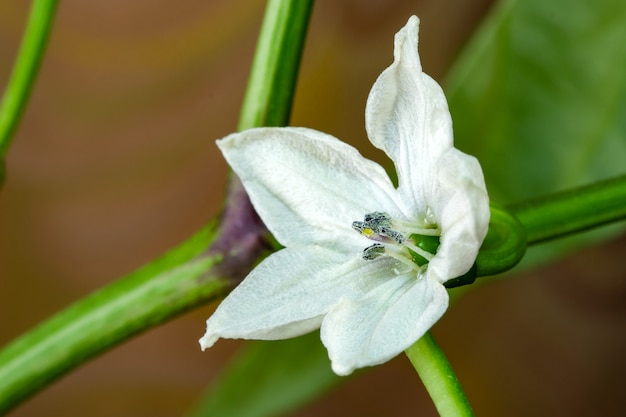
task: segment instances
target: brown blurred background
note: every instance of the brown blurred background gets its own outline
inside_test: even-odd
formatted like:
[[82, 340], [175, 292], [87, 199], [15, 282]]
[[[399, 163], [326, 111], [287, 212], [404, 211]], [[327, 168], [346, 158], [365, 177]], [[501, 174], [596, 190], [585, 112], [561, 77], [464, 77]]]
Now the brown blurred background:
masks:
[[[0, 194], [0, 342], [5, 343], [73, 301], [127, 273], [179, 243], [218, 214], [227, 169], [213, 141], [234, 130], [265, 3], [251, 0], [94, 2], [66, 0], [60, 4], [53, 34], [32, 99], [8, 156], [6, 184]], [[465, 297], [433, 330], [455, 366], [478, 416], [572, 416], [623, 415], [618, 403], [625, 387], [626, 267], [622, 258], [626, 242], [624, 238], [579, 252], [555, 265], [504, 280], [495, 280]], [[491, 1], [319, 0], [315, 7], [298, 87], [292, 123], [328, 132], [359, 146], [368, 157], [381, 158], [366, 141], [364, 126], [365, 97], [377, 75], [392, 61], [392, 36], [413, 13], [422, 19], [420, 48], [425, 70], [439, 80], [490, 6]], [[188, 409], [239, 342], [225, 341], [203, 354], [196, 343], [213, 306], [207, 306], [134, 339], [77, 370], [14, 411], [13, 416], [180, 416]], [[420, 383], [404, 356], [354, 379], [293, 416], [373, 416], [436, 415]], [[0, 2], [0, 87], [8, 80], [30, 2], [6, 0]]]

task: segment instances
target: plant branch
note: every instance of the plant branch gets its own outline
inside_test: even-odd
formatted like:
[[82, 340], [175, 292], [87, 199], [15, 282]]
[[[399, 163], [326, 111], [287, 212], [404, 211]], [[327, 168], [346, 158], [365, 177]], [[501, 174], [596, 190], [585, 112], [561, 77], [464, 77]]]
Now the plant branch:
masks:
[[533, 245], [587, 230], [614, 222], [626, 219], [626, 175], [591, 184], [508, 206], [509, 210], [518, 218], [526, 231], [528, 244]]
[[303, 48], [311, 12], [314, 0], [269, 0], [261, 29], [238, 125], [238, 131], [261, 126], [286, 126], [289, 120]]
[[474, 415], [462, 388], [450, 363], [430, 332], [427, 333], [404, 352], [414, 367], [427, 390], [440, 416], [445, 417], [470, 417]]
[[474, 277], [492, 275], [504, 272], [514, 267], [522, 258], [528, 245], [535, 245], [626, 219], [626, 175], [560, 192], [504, 207], [492, 203], [489, 230], [476, 261], [476, 268], [465, 276], [458, 278], [460, 285], [471, 283]]
[[[0, 413], [7, 411], [57, 378], [100, 353], [147, 329], [166, 321], [191, 308], [221, 297], [234, 287], [266, 250], [267, 232], [256, 215], [239, 181], [232, 176], [226, 205], [218, 231], [212, 224], [167, 254], [133, 273], [81, 300], [15, 340], [0, 351]], [[282, 125], [288, 121], [298, 67], [313, 0], [270, 0], [259, 42], [263, 47], [257, 52], [239, 125], [240, 129], [268, 125]], [[55, 3], [38, 0], [37, 5]], [[272, 30], [274, 24], [279, 30]]]
[[57, 4], [57, 0], [34, 0], [31, 9], [22, 43], [11, 77], [9, 81], [0, 106], [0, 160], [3, 160], [11, 140], [25, 108], [41, 62], [49, 36]]
[[221, 259], [218, 255], [211, 256], [201, 253], [214, 237], [214, 227], [207, 227], [177, 248], [150, 264], [82, 299], [12, 342], [0, 352], [0, 413], [5, 412], [60, 376], [98, 354], [147, 329], [153, 327], [186, 311], [193, 307], [221, 297], [234, 286], [233, 281], [216, 273], [216, 266]]

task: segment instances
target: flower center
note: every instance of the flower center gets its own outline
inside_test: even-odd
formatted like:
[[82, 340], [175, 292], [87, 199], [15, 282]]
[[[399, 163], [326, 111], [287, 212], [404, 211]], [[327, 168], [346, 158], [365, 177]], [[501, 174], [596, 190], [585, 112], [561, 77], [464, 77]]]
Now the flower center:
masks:
[[434, 256], [439, 246], [441, 232], [437, 225], [425, 220], [419, 227], [392, 219], [389, 214], [382, 212], [374, 212], [364, 215], [364, 221], [354, 221], [351, 226], [362, 235], [376, 242], [363, 250], [363, 260], [373, 260], [382, 256], [390, 256], [415, 270], [427, 264]]

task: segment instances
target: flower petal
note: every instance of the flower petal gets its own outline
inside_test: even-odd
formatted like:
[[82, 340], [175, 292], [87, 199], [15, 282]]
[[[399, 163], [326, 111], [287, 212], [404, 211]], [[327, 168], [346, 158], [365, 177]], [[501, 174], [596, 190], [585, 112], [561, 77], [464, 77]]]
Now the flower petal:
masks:
[[363, 299], [356, 300], [345, 298], [328, 313], [321, 326], [321, 338], [329, 352], [333, 370], [340, 375], [347, 375], [357, 368], [379, 364], [388, 361], [417, 341], [443, 314], [447, 308], [449, 298], [446, 290], [439, 282], [425, 278], [418, 279], [401, 275], [385, 279]]
[[424, 210], [423, 180], [433, 174], [433, 169], [440, 156], [453, 145], [452, 123], [446, 100], [441, 87], [431, 78], [423, 73], [418, 52], [418, 37], [419, 19], [413, 15], [406, 25], [395, 35], [394, 61], [377, 79], [369, 95], [366, 108], [366, 126], [369, 138], [375, 146], [385, 151], [395, 164], [399, 180], [399, 192], [405, 196], [405, 204]]
[[231, 135], [217, 142], [227, 161], [241, 179], [255, 208], [269, 229], [283, 246], [301, 245], [330, 240], [341, 243], [347, 239], [360, 237], [350, 228], [353, 221], [362, 219], [366, 213], [378, 210], [388, 212], [393, 215], [398, 213], [399, 197], [385, 171], [377, 164], [362, 157], [356, 149], [331, 136], [311, 129], [301, 128], [258, 128]]
[[439, 161], [433, 183], [435, 186], [427, 198], [429, 206], [431, 207], [441, 229], [440, 245], [436, 255], [428, 265], [428, 274], [440, 282], [444, 282], [462, 275], [470, 269], [476, 258], [480, 247], [487, 233], [490, 215], [489, 200], [482, 171], [479, 162], [473, 157], [451, 148]]
[[381, 265], [387, 267], [384, 260], [373, 262], [364, 261], [358, 255], [347, 258], [340, 253], [321, 246], [311, 246], [296, 248], [287, 248], [273, 254], [256, 267], [222, 302], [214, 313], [207, 321], [207, 330], [200, 342], [203, 349], [211, 346], [220, 338], [238, 338], [272, 340], [293, 337], [310, 332], [320, 326], [323, 317], [342, 297], [360, 299], [384, 278], [380, 276]]

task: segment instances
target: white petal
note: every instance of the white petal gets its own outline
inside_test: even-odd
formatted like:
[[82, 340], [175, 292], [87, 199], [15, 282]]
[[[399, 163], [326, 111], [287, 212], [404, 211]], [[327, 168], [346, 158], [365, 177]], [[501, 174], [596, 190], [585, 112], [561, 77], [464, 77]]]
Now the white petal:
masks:
[[344, 299], [330, 311], [322, 323], [321, 332], [322, 340], [329, 352], [333, 370], [340, 375], [347, 375], [357, 368], [379, 364], [388, 361], [417, 341], [444, 313], [448, 305], [448, 294], [442, 284], [426, 278], [418, 279], [414, 277], [396, 276], [385, 280], [365, 298], [358, 300]]
[[203, 349], [211, 346], [220, 338], [235, 338], [273, 340], [294, 337], [311, 331], [319, 327], [323, 317], [342, 297], [360, 299], [383, 279], [380, 275], [380, 265], [386, 266], [385, 260], [370, 262], [362, 260], [358, 252], [349, 258], [328, 248], [317, 246], [296, 248], [287, 248], [273, 254], [256, 267], [239, 286], [234, 289], [222, 302], [214, 313], [207, 321], [207, 330], [200, 342]]
[[400, 193], [405, 196], [405, 203], [424, 211], [423, 180], [433, 174], [433, 168], [437, 160], [445, 151], [453, 146], [452, 123], [446, 100], [441, 88], [433, 79], [423, 73], [417, 49], [419, 20], [413, 15], [405, 26], [395, 35], [394, 62], [379, 77], [372, 88], [366, 105], [366, 126], [369, 137], [373, 144], [386, 152], [395, 164], [399, 179]]
[[356, 149], [331, 136], [314, 130], [302, 128], [258, 128], [231, 135], [219, 141], [218, 145], [230, 165], [241, 179], [255, 208], [265, 223], [280, 243], [286, 246], [301, 245], [329, 240], [341, 243], [346, 239], [360, 237], [350, 228], [353, 221], [362, 219], [365, 214], [377, 210], [396, 216], [399, 197], [385, 171], [377, 164], [362, 157]]
[[436, 255], [428, 266], [428, 273], [441, 282], [457, 277], [468, 271], [474, 262], [488, 229], [490, 215], [489, 200], [482, 171], [479, 162], [473, 157], [451, 148], [440, 160], [434, 178], [436, 186], [428, 200], [442, 230], [439, 247]]

